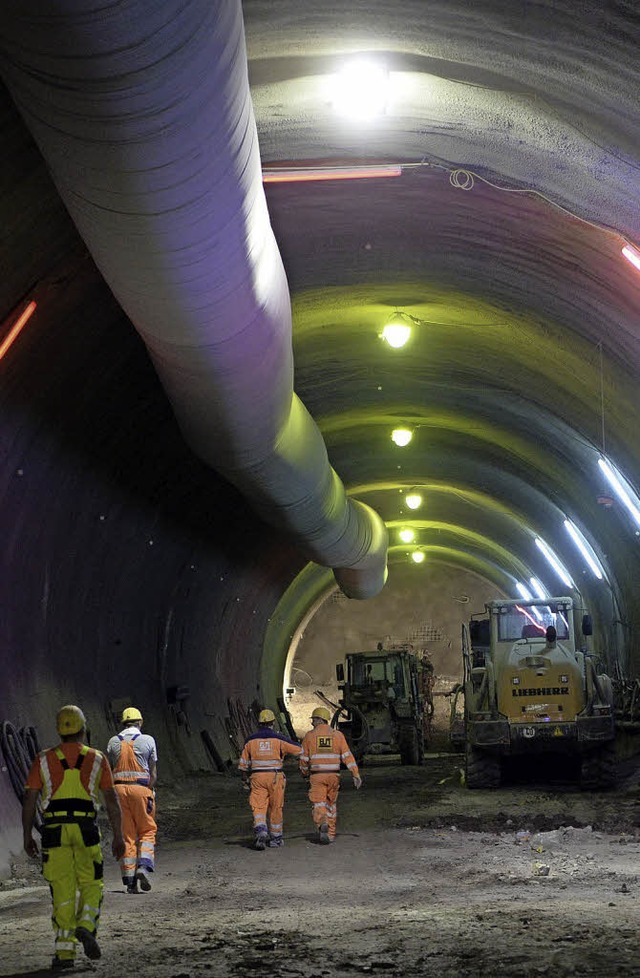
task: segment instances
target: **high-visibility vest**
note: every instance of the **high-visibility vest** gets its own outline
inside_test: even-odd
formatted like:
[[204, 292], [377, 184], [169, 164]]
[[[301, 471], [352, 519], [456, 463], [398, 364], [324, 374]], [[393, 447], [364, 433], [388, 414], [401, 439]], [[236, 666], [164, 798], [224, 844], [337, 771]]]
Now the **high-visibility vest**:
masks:
[[319, 724], [306, 734], [302, 742], [302, 753], [300, 759], [300, 767], [303, 774], [332, 773], [339, 773], [342, 762], [348, 769], [354, 777], [359, 776], [358, 768], [354, 757], [342, 732], [334, 729], [327, 724]]
[[140, 734], [136, 734], [129, 740], [119, 734], [118, 738], [121, 744], [120, 754], [116, 765], [113, 771], [115, 784], [134, 784], [148, 786], [150, 782], [149, 771], [141, 764], [134, 751], [133, 743]]
[[238, 767], [241, 772], [263, 773], [280, 772], [283, 767], [283, 759], [285, 755], [300, 756], [301, 747], [282, 735], [267, 728], [263, 728], [248, 738], [244, 745]]
[[[75, 766], [70, 768], [63, 752], [59, 747], [48, 750], [41, 755], [40, 764], [43, 783], [43, 817], [46, 825], [78, 822], [97, 817], [95, 804], [102, 767], [102, 755], [82, 744]], [[55, 765], [60, 765], [63, 771], [62, 781], [54, 791], [53, 784], [55, 769]], [[86, 763], [93, 763], [88, 777], [88, 789], [81, 781], [81, 771]]]

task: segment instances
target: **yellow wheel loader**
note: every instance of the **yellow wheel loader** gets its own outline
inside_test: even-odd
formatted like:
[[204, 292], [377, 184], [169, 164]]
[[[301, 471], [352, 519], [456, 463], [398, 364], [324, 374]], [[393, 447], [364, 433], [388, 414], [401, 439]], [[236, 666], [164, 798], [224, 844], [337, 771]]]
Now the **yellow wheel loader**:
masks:
[[484, 613], [463, 626], [465, 775], [468, 788], [494, 788], [500, 785], [502, 760], [505, 756], [538, 754], [548, 752], [576, 755], [580, 760], [581, 786], [585, 789], [607, 788], [615, 784], [615, 736], [612, 682], [606, 674], [597, 672], [596, 657], [588, 648], [588, 637], [592, 635], [591, 616], [580, 613], [569, 596], [529, 600], [495, 600], [486, 604]]

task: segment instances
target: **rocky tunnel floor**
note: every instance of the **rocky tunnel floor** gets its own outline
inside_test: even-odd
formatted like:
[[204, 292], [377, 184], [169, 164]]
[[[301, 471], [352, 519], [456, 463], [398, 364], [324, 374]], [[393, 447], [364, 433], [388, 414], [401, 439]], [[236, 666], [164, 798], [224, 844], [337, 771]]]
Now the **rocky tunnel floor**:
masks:
[[[132, 974], [168, 978], [261, 974], [295, 978], [330, 978], [361, 974], [450, 978], [549, 976], [639, 976], [638, 935], [640, 923], [640, 802], [639, 759], [622, 763], [619, 789], [605, 793], [582, 793], [570, 780], [509, 784], [497, 791], [470, 791], [460, 782], [461, 756], [433, 753], [422, 768], [408, 768], [392, 762], [366, 764], [364, 789], [356, 793], [345, 773], [339, 801], [338, 840], [330, 847], [315, 843], [305, 787], [294, 769], [290, 771], [285, 812], [286, 847], [257, 853], [250, 848], [250, 815], [246, 795], [235, 776], [203, 775], [175, 785], [161, 784], [158, 791], [159, 831], [156, 872], [150, 894], [128, 895], [122, 890], [116, 863], [106, 855], [105, 894], [100, 930], [103, 957], [94, 964], [79, 956], [74, 971], [115, 978]], [[0, 975], [37, 977], [47, 975], [53, 947], [49, 895], [35, 864], [18, 859], [12, 880], [0, 885]]]

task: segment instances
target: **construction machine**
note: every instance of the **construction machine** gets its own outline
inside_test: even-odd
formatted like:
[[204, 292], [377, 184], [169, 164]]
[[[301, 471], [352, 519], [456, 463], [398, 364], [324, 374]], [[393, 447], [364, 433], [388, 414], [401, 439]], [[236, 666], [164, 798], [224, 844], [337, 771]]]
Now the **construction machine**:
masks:
[[499, 786], [503, 757], [550, 752], [576, 756], [580, 763], [580, 783], [584, 789], [608, 788], [615, 784], [615, 733], [612, 682], [606, 674], [598, 672], [597, 656], [588, 649], [588, 638], [593, 633], [591, 617], [575, 607], [570, 596], [530, 600], [495, 600], [486, 604], [484, 614], [475, 616], [463, 628], [465, 776], [468, 788], [491, 788]]
[[340, 694], [340, 704], [333, 717], [332, 724], [344, 733], [359, 765], [367, 755], [399, 754], [403, 764], [421, 765], [428, 739], [433, 706], [431, 691], [433, 684], [433, 668], [428, 656], [416, 654], [409, 645], [391, 646], [385, 650], [380, 642], [376, 650], [346, 654], [346, 664], [337, 663], [336, 670]]

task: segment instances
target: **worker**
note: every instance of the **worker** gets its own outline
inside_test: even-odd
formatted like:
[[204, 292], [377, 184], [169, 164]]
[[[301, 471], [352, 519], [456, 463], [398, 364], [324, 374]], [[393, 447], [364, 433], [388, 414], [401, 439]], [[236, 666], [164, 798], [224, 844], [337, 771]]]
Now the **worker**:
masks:
[[284, 758], [288, 755], [299, 757], [301, 753], [300, 745], [274, 730], [275, 714], [269, 709], [263, 709], [258, 716], [259, 729], [245, 740], [238, 766], [242, 776], [243, 786], [249, 790], [249, 804], [253, 813], [254, 835], [254, 848], [263, 851], [268, 845], [275, 848], [284, 846], [283, 827], [283, 811], [286, 782], [283, 766]]
[[127, 893], [138, 893], [138, 886], [147, 893], [151, 888], [149, 877], [155, 866], [155, 848], [157, 829], [156, 818], [155, 787], [157, 779], [157, 751], [155, 738], [141, 732], [144, 720], [140, 710], [134, 707], [127, 707], [122, 714], [123, 730], [108, 741], [107, 756], [113, 769], [115, 788], [118, 794], [123, 815], [125, 850], [121, 863], [122, 883], [127, 887]]
[[96, 818], [101, 792], [113, 834], [112, 853], [119, 860], [124, 852], [121, 811], [110, 768], [104, 754], [85, 745], [86, 721], [82, 710], [77, 705], [65, 705], [57, 712], [56, 725], [61, 741], [58, 746], [40, 752], [33, 761], [26, 781], [22, 816], [24, 847], [29, 856], [36, 857], [39, 850], [33, 831], [39, 800], [42, 807], [42, 869], [44, 878], [49, 884], [53, 904], [52, 921], [55, 933], [55, 953], [51, 969], [73, 969], [79, 941], [89, 959], [101, 958], [101, 950], [96, 938], [103, 895], [103, 859], [99, 827]]
[[316, 707], [311, 714], [312, 729], [303, 737], [300, 767], [302, 775], [310, 781], [308, 797], [312, 804], [312, 817], [318, 831], [318, 839], [321, 844], [328, 844], [335, 840], [337, 817], [337, 801], [340, 785], [340, 771], [341, 763], [347, 767], [352, 775], [354, 787], [360, 789], [362, 782], [356, 761], [343, 734], [329, 725], [330, 715], [329, 710], [323, 707]]

